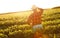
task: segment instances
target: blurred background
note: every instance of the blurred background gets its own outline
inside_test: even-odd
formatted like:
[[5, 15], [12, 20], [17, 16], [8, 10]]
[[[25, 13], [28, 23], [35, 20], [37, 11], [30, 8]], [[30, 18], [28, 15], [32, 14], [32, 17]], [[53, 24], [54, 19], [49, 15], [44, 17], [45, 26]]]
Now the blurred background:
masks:
[[44, 9], [47, 8], [51, 8], [56, 6], [60, 6], [60, 0], [0, 0], [0, 14], [3, 13], [11, 12], [20, 11], [31, 10], [32, 5], [35, 5], [39, 7]]

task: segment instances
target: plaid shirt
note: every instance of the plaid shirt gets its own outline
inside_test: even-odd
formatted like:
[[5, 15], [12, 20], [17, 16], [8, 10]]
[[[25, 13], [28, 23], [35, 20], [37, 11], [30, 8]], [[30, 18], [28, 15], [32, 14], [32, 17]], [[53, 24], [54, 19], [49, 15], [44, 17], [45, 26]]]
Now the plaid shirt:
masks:
[[41, 24], [41, 18], [42, 10], [40, 8], [41, 11], [40, 12], [36, 12], [36, 10], [34, 10], [34, 14], [33, 12], [29, 17], [27, 22], [30, 24], [34, 25], [39, 24]]

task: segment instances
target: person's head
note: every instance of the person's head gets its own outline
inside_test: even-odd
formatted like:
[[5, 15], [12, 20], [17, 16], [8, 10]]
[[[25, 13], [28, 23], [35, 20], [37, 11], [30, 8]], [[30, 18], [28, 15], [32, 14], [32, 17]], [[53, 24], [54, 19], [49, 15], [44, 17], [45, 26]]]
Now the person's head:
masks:
[[43, 12], [43, 9], [38, 7], [34, 5], [33, 4], [32, 9], [34, 12]]
[[37, 8], [37, 6], [33, 5], [32, 8], [32, 10], [36, 10]]

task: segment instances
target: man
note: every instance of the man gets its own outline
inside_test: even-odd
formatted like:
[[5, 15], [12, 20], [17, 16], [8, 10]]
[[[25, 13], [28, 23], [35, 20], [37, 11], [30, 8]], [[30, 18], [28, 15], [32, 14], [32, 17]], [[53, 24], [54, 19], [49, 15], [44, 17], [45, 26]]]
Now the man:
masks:
[[33, 28], [42, 28], [41, 22], [42, 22], [41, 18], [42, 12], [43, 14], [43, 9], [41, 8], [39, 8], [34, 5], [32, 7], [33, 12], [29, 17], [27, 21], [29, 25], [30, 24]]
[[43, 29], [42, 24], [41, 26], [42, 19], [41, 21], [41, 16], [43, 12], [43, 9], [41, 8], [36, 7], [34, 4], [32, 7], [33, 12], [29, 17], [27, 21], [29, 25], [30, 24], [31, 25], [35, 33], [34, 38], [40, 38], [41, 35], [42, 37], [41, 33], [37, 32], [41, 29]]

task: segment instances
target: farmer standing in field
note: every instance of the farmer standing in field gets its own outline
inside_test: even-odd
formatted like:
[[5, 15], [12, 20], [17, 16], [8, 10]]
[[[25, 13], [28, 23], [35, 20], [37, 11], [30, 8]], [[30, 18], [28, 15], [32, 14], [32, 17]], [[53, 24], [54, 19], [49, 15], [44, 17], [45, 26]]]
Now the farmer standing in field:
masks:
[[29, 17], [27, 21], [29, 25], [30, 24], [34, 29], [36, 27], [41, 28], [42, 28], [41, 22], [42, 24], [41, 16], [43, 12], [43, 9], [41, 8], [39, 8], [34, 5], [32, 7], [33, 12]]
[[42, 38], [42, 33], [40, 31], [39, 33], [40, 29], [44, 29], [43, 28], [41, 24], [42, 20], [41, 21], [41, 16], [43, 12], [43, 9], [41, 8], [39, 8], [34, 5], [32, 7], [33, 13], [29, 16], [28, 21], [27, 19], [28, 24], [32, 26], [34, 31], [35, 31], [34, 38]]

